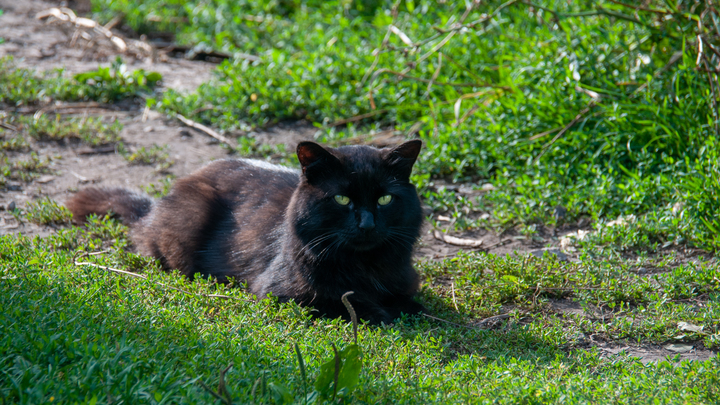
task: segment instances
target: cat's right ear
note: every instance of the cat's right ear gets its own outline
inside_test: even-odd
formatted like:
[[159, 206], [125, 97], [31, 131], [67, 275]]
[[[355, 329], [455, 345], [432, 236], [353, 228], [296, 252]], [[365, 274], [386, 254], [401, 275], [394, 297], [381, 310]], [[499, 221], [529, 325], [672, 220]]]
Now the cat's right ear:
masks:
[[405, 179], [409, 178], [414, 164], [422, 147], [422, 141], [418, 139], [414, 139], [403, 143], [388, 152], [386, 159], [387, 164]]
[[323, 172], [329, 165], [331, 166], [339, 163], [338, 159], [320, 145], [313, 142], [306, 141], [298, 144], [297, 149], [297, 155], [302, 168], [302, 171], [305, 176], [310, 179]]

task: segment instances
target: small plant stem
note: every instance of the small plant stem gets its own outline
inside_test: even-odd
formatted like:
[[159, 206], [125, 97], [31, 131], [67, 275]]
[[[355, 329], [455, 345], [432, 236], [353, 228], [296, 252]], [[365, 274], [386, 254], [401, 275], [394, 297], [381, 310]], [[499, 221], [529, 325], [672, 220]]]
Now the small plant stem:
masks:
[[307, 403], [307, 392], [306, 371], [304, 361], [299, 347], [296, 341], [294, 345], [295, 350], [298, 361], [300, 371], [302, 379], [304, 396], [304, 402]]
[[454, 282], [451, 282], [451, 289], [453, 304], [457, 312], [459, 312], [459, 310], [457, 305], [455, 293]]
[[335, 400], [337, 393], [337, 387], [339, 379], [339, 375], [341, 366], [341, 359], [338, 351], [333, 342], [332, 344], [331, 342], [334, 353], [335, 366], [334, 371], [334, 377], [333, 398], [331, 399]]
[[350, 314], [353, 325], [353, 329], [354, 341], [357, 346], [357, 329], [358, 321], [356, 313], [353, 307], [347, 298], [355, 292], [351, 291], [347, 291], [341, 298], [341, 300]]
[[586, 108], [579, 112], [573, 120], [569, 123], [550, 141], [545, 145], [539, 155], [534, 159], [533, 164], [537, 164], [540, 159], [554, 143], [579, 121], [584, 118], [587, 113], [596, 105], [596, 101], [591, 101]]

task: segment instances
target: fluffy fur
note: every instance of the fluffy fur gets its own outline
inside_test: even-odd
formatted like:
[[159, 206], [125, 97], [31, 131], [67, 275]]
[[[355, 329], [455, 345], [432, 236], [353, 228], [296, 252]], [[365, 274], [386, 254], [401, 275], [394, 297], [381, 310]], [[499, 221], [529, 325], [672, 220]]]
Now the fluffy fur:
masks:
[[[294, 300], [300, 304], [315, 307], [320, 313], [332, 317], [348, 315], [339, 298], [349, 290], [356, 292], [349, 298], [359, 316], [373, 323], [390, 322], [402, 313], [415, 314], [425, 309], [413, 299], [420, 283], [411, 263], [413, 246], [419, 235], [422, 219], [421, 207], [415, 188], [408, 180], [422, 143], [415, 139], [394, 148], [377, 149], [365, 146], [326, 148], [311, 142], [301, 142], [297, 150], [302, 172], [261, 162], [242, 159], [215, 161], [187, 177], [178, 180], [169, 194], [157, 202], [127, 190], [90, 188], [78, 192], [66, 205], [80, 221], [90, 213], [102, 214], [113, 211], [131, 226], [131, 239], [140, 253], [159, 258], [166, 269], [176, 269], [190, 277], [199, 274], [225, 281], [230, 277], [247, 282], [250, 291], [261, 298], [271, 294], [283, 301]], [[377, 199], [387, 195], [393, 196], [389, 204], [381, 205]], [[343, 205], [336, 200], [337, 195], [349, 197], [350, 203]]]

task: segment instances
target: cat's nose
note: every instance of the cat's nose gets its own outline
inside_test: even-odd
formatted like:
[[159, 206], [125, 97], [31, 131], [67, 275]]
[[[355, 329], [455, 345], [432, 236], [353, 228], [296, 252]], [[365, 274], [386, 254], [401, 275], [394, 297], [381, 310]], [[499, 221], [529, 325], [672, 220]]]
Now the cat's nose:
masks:
[[367, 211], [360, 211], [360, 221], [358, 227], [362, 230], [366, 232], [373, 230], [375, 226], [373, 214]]

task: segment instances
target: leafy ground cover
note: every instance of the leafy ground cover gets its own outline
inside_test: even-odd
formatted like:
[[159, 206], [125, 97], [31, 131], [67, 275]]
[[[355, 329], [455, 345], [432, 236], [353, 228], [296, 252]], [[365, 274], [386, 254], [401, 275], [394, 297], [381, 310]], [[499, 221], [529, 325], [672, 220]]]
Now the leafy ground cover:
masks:
[[[718, 14], [707, 2], [648, 1], [640, 5], [611, 1], [494, 1], [470, 3], [417, 1], [385, 2], [272, 2], [95, 0], [95, 17], [106, 23], [121, 12], [128, 27], [151, 37], [160, 30], [178, 32], [178, 41], [236, 55], [218, 68], [216, 77], [193, 93], [151, 93], [160, 76], [139, 70], [130, 71], [119, 60], [107, 67], [71, 76], [13, 68], [11, 60], [0, 61], [0, 107], [10, 112], [0, 116], [0, 188], [52, 174], [55, 157], [36, 154], [37, 142], [112, 146], [129, 160], [167, 171], [175, 158], [166, 146], [126, 147], [119, 138], [119, 123], [95, 118], [22, 115], [59, 101], [115, 103], [147, 98], [149, 107], [173, 115], [177, 112], [230, 134], [290, 119], [306, 119], [317, 125], [317, 140], [333, 144], [371, 142], [387, 135], [420, 136], [427, 145], [413, 178], [431, 209], [430, 224], [463, 230], [492, 229], [531, 240], [566, 227], [577, 230], [560, 244], [573, 260], [561, 254], [501, 256], [474, 252], [417, 261], [424, 281], [420, 299], [432, 312], [432, 317], [405, 318], [385, 327], [358, 326], [337, 320], [314, 319], [310, 310], [267, 300], [256, 302], [239, 286], [189, 280], [159, 271], [157, 262], [130, 253], [126, 228], [109, 218], [96, 218], [83, 228], [69, 225], [69, 213], [56, 201], [44, 197], [22, 206], [3, 206], [18, 223], [46, 224], [53, 232], [47, 237], [0, 235], [0, 398], [7, 403], [551, 403], [716, 403], [719, 396], [720, 268], [716, 258], [720, 183], [717, 131]], [[292, 150], [244, 136], [228, 151], [293, 163]], [[158, 197], [168, 192], [171, 176], [145, 188]], [[657, 353], [655, 357], [634, 358], [640, 349]]]
[[[309, 310], [268, 300], [256, 302], [241, 289], [200, 280], [195, 282], [161, 272], [153, 261], [126, 252], [125, 228], [109, 219], [96, 219], [85, 228], [65, 227], [49, 238], [1, 237], [0, 326], [4, 332], [0, 341], [0, 396], [12, 403], [84, 402], [89, 403], [221, 403], [228, 400], [237, 403], [314, 403], [332, 399], [332, 379], [322, 365], [333, 359], [333, 345], [342, 350], [353, 345], [353, 325], [339, 320], [313, 319]], [[720, 270], [715, 260], [682, 265], [644, 277], [635, 266], [660, 269], [672, 262], [672, 257], [635, 263], [599, 261], [589, 249], [578, 263], [559, 263], [555, 257], [498, 257], [482, 254], [463, 255], [443, 262], [423, 262], [418, 265], [426, 280], [420, 299], [444, 322], [422, 317], [400, 320], [388, 327], [359, 327], [357, 342], [361, 357], [357, 385], [349, 384], [330, 402], [384, 403], [475, 402], [512, 403], [658, 403], [713, 403], [718, 395], [718, 360], [648, 363], [622, 356], [609, 361], [594, 350], [585, 350], [583, 340], [600, 339], [652, 342], [699, 341], [712, 348], [720, 344], [715, 324], [720, 312]], [[548, 302], [556, 297], [573, 297], [598, 318], [554, 312]], [[509, 320], [499, 327], [483, 326], [480, 321], [512, 304]], [[216, 400], [210, 391], [225, 393]], [[232, 365], [221, 379], [219, 372]], [[605, 308], [606, 320], [598, 313]]]
[[32, 104], [45, 104], [51, 101], [84, 101], [88, 100], [104, 102], [110, 102], [138, 96], [145, 92], [150, 92], [152, 88], [162, 77], [158, 73], [139, 70], [129, 72], [122, 60], [118, 59], [109, 67], [78, 74], [71, 78], [64, 77], [61, 69], [51, 73], [41, 74], [32, 70], [15, 68], [11, 58], [1, 58], [0, 63], [0, 103], [17, 106]]

